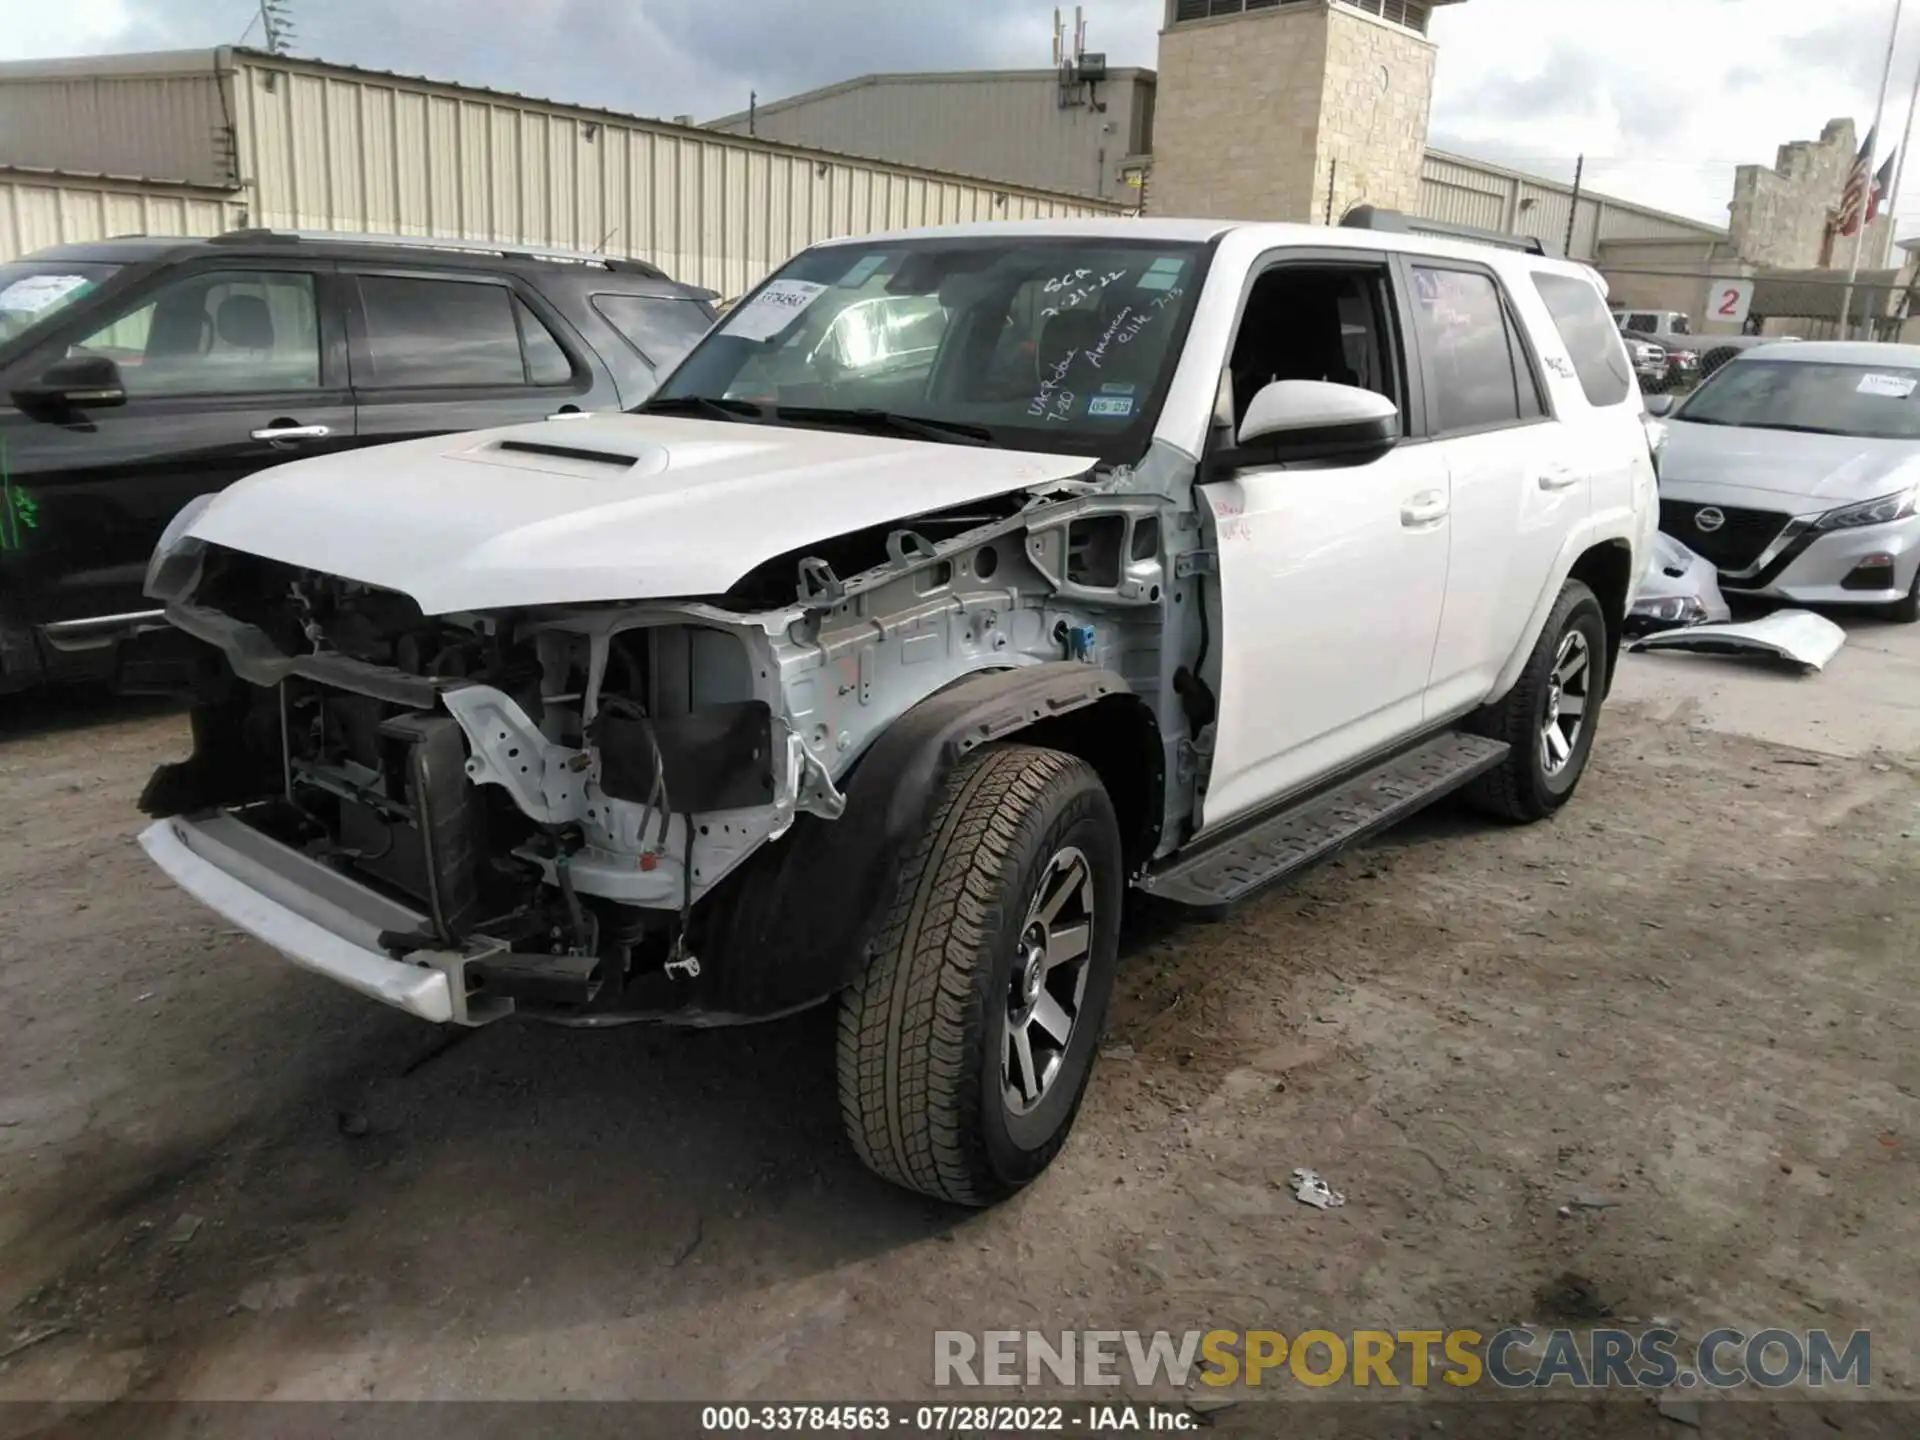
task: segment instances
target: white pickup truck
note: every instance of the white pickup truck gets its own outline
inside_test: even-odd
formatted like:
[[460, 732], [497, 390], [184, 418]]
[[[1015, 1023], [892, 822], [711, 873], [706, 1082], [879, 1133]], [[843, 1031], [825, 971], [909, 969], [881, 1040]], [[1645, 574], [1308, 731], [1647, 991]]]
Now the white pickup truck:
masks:
[[475, 1026], [512, 1014], [586, 1026], [633, 1019], [715, 1026], [837, 1003], [840, 1093], [851, 1142], [880, 1174], [937, 1197], [984, 1205], [1032, 1180], [1063, 1144], [1087, 1084], [1113, 983], [1124, 892], [1215, 913], [1454, 790], [1519, 823], [1555, 813], [1580, 781], [1656, 522], [1654, 474], [1631, 366], [1592, 271], [1533, 255], [1373, 228], [1123, 220], [975, 225], [835, 241], [806, 250], [740, 301], [637, 413], [564, 418], [281, 465], [187, 508], [159, 544], [146, 583], [173, 623], [214, 646], [193, 717], [195, 752], [149, 782], [146, 851], [189, 892], [301, 965], [430, 1021]]

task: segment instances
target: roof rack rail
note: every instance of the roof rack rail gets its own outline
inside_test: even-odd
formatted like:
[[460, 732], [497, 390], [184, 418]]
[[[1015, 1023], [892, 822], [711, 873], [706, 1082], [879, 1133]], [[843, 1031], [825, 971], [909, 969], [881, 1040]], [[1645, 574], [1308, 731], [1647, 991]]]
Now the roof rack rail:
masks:
[[1538, 237], [1516, 235], [1459, 224], [1411, 216], [1403, 212], [1362, 204], [1349, 211], [1341, 221], [1342, 227], [1461, 240], [1542, 256], [1547, 253]]
[[657, 274], [656, 268], [646, 263], [598, 253], [546, 246], [447, 238], [307, 229], [241, 228], [210, 237], [210, 243], [323, 243], [437, 250], [490, 255], [502, 258], [604, 266], [607, 270]]

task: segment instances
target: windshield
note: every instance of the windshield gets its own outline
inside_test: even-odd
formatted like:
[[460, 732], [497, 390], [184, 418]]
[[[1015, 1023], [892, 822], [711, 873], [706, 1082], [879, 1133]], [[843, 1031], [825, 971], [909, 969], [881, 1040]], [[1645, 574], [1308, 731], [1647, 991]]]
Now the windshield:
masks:
[[81, 298], [121, 268], [115, 265], [86, 262], [14, 262], [0, 265], [0, 342], [4, 342]]
[[871, 427], [881, 418], [898, 430], [1001, 446], [1131, 459], [1145, 450], [1176, 360], [1207, 259], [1203, 246], [1114, 239], [1007, 236], [834, 245], [804, 252], [728, 313], [644, 407], [666, 409], [720, 402], [740, 417]]
[[1864, 438], [1920, 439], [1920, 367], [1774, 361], [1749, 358], [1725, 366], [1684, 405], [1675, 418], [1694, 423], [1824, 433]]

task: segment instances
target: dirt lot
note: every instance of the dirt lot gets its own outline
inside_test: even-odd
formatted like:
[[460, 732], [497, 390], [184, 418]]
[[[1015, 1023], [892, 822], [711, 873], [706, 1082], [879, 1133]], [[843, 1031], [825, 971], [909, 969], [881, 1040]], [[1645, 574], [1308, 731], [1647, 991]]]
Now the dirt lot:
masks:
[[[928, 1393], [935, 1328], [1483, 1327], [1602, 1306], [1619, 1318], [1669, 1317], [1689, 1337], [1717, 1326], [1873, 1327], [1877, 1393], [1920, 1399], [1920, 999], [1916, 999], [1920, 636], [1866, 624], [1827, 677], [1788, 682], [1696, 658], [1630, 664], [1579, 801], [1553, 825], [1512, 831], [1443, 811], [1219, 925], [1162, 925], [1132, 938], [1106, 1051], [1073, 1145], [1040, 1185], [996, 1213], [959, 1214], [892, 1190], [858, 1168], [838, 1136], [825, 1012], [754, 1031], [695, 1035], [496, 1026], [457, 1042], [283, 964], [163, 882], [135, 848], [132, 797], [151, 766], [183, 745], [179, 716], [137, 704], [19, 707], [0, 724], [0, 1343], [48, 1335], [0, 1366], [0, 1398], [909, 1397]], [[1300, 1165], [1318, 1167], [1351, 1203], [1323, 1215], [1282, 1188]], [[1571, 1197], [1598, 1193], [1620, 1204], [1561, 1215]]]

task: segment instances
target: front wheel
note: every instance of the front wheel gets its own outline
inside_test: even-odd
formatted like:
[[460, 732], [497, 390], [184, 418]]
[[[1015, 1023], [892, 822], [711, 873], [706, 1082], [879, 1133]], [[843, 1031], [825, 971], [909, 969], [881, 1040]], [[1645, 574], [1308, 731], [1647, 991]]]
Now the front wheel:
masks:
[[839, 1091], [845, 1129], [864, 1163], [888, 1180], [943, 1200], [978, 1206], [1005, 1199], [1037, 1176], [1059, 1152], [1081, 1104], [1113, 985], [1123, 884], [1118, 830], [1110, 800], [1093, 769], [1073, 756], [1032, 746], [991, 746], [964, 761], [948, 778], [925, 831], [903, 864], [900, 883], [865, 970], [841, 1002], [837, 1051]]
[[1513, 822], [1532, 823], [1554, 813], [1570, 799], [1586, 767], [1606, 689], [1608, 656], [1605, 618], [1595, 594], [1582, 581], [1568, 580], [1519, 679], [1508, 695], [1485, 708], [1475, 719], [1473, 730], [1511, 745], [1509, 757], [1466, 792], [1469, 800], [1490, 813]]

